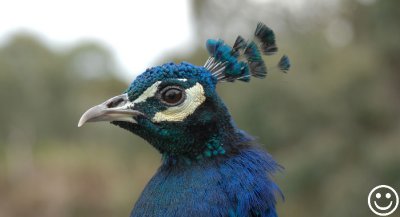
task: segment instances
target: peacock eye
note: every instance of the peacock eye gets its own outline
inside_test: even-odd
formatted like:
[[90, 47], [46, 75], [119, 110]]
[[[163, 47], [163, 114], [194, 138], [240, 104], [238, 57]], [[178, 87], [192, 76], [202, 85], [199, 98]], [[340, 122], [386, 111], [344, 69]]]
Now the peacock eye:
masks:
[[175, 106], [178, 105], [184, 101], [185, 97], [185, 91], [183, 90], [179, 87], [174, 86], [170, 86], [163, 89], [160, 94], [161, 97], [160, 97], [162, 101], [166, 104], [171, 106]]

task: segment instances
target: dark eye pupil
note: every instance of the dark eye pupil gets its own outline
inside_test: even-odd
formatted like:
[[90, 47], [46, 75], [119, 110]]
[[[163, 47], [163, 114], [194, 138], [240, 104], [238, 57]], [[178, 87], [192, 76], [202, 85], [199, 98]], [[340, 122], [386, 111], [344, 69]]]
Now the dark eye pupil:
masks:
[[165, 102], [170, 103], [172, 104], [177, 103], [181, 100], [183, 95], [181, 90], [177, 89], [173, 88], [175, 89], [170, 89], [166, 91], [162, 94], [162, 98]]

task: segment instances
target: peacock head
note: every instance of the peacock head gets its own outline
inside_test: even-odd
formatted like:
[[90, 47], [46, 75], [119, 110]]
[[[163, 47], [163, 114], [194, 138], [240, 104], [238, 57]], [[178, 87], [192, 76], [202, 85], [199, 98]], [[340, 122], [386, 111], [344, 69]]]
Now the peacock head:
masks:
[[[91, 108], [83, 114], [79, 122], [78, 127], [87, 122], [107, 121], [130, 131], [145, 139], [162, 153], [168, 156], [184, 156], [188, 158], [200, 158], [226, 154], [229, 148], [223, 146], [224, 141], [235, 136], [238, 130], [234, 126], [229, 113], [216, 91], [216, 85], [220, 82], [233, 82], [237, 80], [248, 82], [251, 76], [262, 78], [267, 74], [267, 68], [260, 54], [272, 55], [277, 51], [273, 31], [259, 22], [255, 34], [256, 41], [247, 42], [239, 36], [232, 48], [221, 40], [208, 40], [206, 44], [210, 57], [204, 66], [196, 66], [186, 62], [178, 64], [170, 63], [148, 69], [134, 80], [129, 87], [123, 94], [113, 97], [98, 105]], [[283, 71], [287, 71], [290, 65], [287, 56], [283, 56], [278, 64], [278, 68]]]

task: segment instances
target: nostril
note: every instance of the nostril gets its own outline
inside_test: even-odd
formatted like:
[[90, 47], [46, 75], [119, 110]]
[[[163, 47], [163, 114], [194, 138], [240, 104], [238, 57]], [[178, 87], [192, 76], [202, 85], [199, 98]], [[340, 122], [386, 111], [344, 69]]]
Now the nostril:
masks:
[[113, 108], [117, 106], [122, 102], [123, 102], [123, 99], [121, 98], [118, 99], [114, 101], [109, 101], [111, 102], [107, 103], [107, 107], [109, 108]]

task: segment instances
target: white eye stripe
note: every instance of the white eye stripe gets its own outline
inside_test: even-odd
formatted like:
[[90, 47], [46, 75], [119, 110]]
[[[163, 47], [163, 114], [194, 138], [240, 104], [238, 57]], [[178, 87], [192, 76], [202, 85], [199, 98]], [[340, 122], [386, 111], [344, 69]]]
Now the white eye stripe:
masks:
[[135, 104], [139, 103], [144, 102], [149, 98], [153, 97], [157, 93], [158, 87], [161, 83], [161, 81], [158, 81], [156, 82], [145, 90], [139, 97], [132, 102], [134, 104]]
[[206, 98], [205, 95], [204, 90], [201, 84], [197, 83], [195, 85], [190, 88], [185, 90], [186, 94], [186, 98], [184, 102], [181, 104], [176, 106], [170, 107], [163, 111], [157, 112], [152, 119], [153, 122], [160, 122], [164, 121], [177, 122], [182, 121], [191, 114], [204, 102]]
[[[132, 102], [133, 104], [138, 103], [145, 102], [147, 99], [152, 97], [156, 95], [158, 88], [158, 87], [162, 82], [160, 81], [158, 81], [156, 82], [145, 90], [139, 97]], [[179, 79], [175, 79], [177, 80], [186, 82], [188, 80], [185, 78], [181, 78]]]

